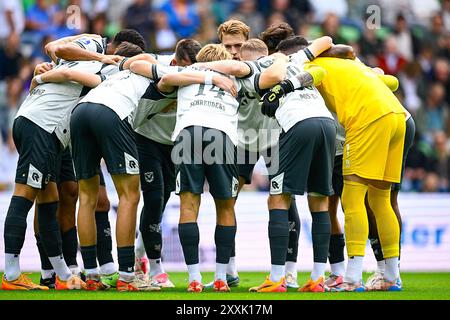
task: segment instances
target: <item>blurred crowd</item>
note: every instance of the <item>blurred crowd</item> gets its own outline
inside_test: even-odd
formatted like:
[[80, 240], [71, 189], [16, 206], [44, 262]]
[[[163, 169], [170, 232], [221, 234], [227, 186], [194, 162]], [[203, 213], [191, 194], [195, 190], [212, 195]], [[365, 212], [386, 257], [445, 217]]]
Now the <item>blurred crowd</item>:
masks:
[[[450, 192], [450, 90], [449, 86], [450, 68], [450, 0], [259, 0], [31, 0], [0, 0], [0, 191], [9, 187], [14, 179], [15, 151], [10, 132], [11, 124], [17, 109], [27, 92], [35, 64], [47, 60], [43, 49], [46, 43], [54, 39], [81, 33], [93, 33], [111, 37], [122, 28], [137, 29], [146, 38], [149, 52], [162, 53], [171, 53], [180, 38], [194, 38], [203, 43], [217, 42], [217, 26], [229, 18], [241, 20], [252, 28], [252, 37], [257, 37], [264, 29], [273, 24], [286, 21], [300, 34], [311, 40], [324, 34], [331, 36], [335, 43], [351, 44], [360, 59], [370, 66], [380, 66], [386, 73], [398, 76], [402, 85], [396, 94], [415, 119], [417, 127], [416, 142], [408, 158], [403, 187], [403, 191], [424, 192]], [[268, 190], [268, 185], [263, 166], [258, 166], [251, 190]]]

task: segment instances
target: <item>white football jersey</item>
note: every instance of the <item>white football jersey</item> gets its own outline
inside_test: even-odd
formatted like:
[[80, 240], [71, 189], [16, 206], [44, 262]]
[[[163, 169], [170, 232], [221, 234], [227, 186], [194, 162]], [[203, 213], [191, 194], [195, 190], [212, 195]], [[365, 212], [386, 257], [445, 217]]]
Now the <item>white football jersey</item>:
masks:
[[[23, 116], [36, 124], [49, 133], [53, 133], [57, 127], [62, 121], [66, 115], [70, 113], [75, 106], [79, 101], [90, 89], [75, 82], [67, 82], [63, 83], [45, 83], [37, 86], [27, 97], [19, 109], [16, 117]], [[94, 61], [76, 61], [72, 62], [64, 61], [54, 68], [70, 68], [76, 70], [102, 75], [108, 74], [114, 69], [118, 67], [107, 65]]]
[[[234, 145], [238, 146], [238, 115], [239, 103], [236, 98], [227, 92], [213, 85], [197, 84], [181, 87], [178, 89], [177, 111], [177, 121], [172, 140], [175, 141], [180, 132], [185, 128], [191, 126], [198, 126], [217, 129], [225, 133], [230, 138]], [[218, 74], [212, 71], [199, 70], [192, 67], [187, 67], [182, 72], [202, 71], [206, 73]], [[240, 83], [236, 81], [236, 88], [240, 91], [241, 87]]]
[[93, 37], [85, 36], [73, 41], [74, 44], [76, 44], [87, 51], [96, 52], [100, 54], [106, 54], [107, 44], [106, 38], [97, 37]]
[[98, 86], [90, 91], [80, 102], [81, 103], [87, 102], [105, 105], [111, 109], [123, 120], [132, 115], [138, 105], [140, 100], [144, 95], [151, 84], [152, 80], [146, 77], [133, 73], [128, 70], [124, 70], [112, 75]]
[[[284, 131], [287, 132], [296, 124], [301, 121], [311, 118], [324, 117], [332, 119], [334, 118], [326, 106], [325, 102], [318, 90], [313, 86], [309, 87], [301, 88], [290, 93], [281, 101], [281, 105], [276, 112], [275, 116]], [[292, 61], [292, 60], [288, 63], [287, 72], [287, 79], [293, 77], [294, 77], [304, 71], [303, 64], [299, 64]]]
[[269, 58], [264, 58], [254, 61], [246, 62], [251, 69], [251, 75], [245, 78], [239, 79], [243, 89], [240, 97], [239, 120], [238, 126], [239, 138], [239, 146], [249, 151], [254, 152], [265, 150], [278, 144], [279, 137], [281, 130], [277, 120], [266, 116], [261, 113], [259, 80], [262, 72], [273, 64], [273, 59]]

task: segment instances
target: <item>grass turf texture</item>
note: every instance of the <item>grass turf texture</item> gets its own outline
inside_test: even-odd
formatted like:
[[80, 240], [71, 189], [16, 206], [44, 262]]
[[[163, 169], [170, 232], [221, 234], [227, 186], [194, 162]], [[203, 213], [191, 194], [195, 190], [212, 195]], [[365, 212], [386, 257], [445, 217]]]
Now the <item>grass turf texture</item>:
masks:
[[[208, 289], [199, 294], [186, 292], [187, 282], [187, 273], [170, 273], [170, 277], [177, 287], [172, 289], [164, 289], [160, 292], [124, 293], [113, 291], [90, 292], [82, 291], [56, 291], [52, 290], [44, 292], [40, 291], [0, 291], [0, 300], [450, 300], [450, 273], [403, 273], [402, 278], [404, 285], [404, 292], [375, 292], [353, 293], [300, 293], [293, 289], [289, 289], [287, 294], [277, 293], [248, 293], [249, 288], [260, 284], [264, 279], [265, 273], [240, 273], [240, 286], [232, 289], [231, 293], [218, 293], [212, 292]], [[308, 280], [309, 273], [299, 273], [298, 277], [300, 286]], [[213, 279], [213, 273], [203, 273], [204, 284]], [[30, 276], [35, 283], [39, 283], [39, 274], [35, 273]], [[365, 274], [364, 280], [370, 275]]]

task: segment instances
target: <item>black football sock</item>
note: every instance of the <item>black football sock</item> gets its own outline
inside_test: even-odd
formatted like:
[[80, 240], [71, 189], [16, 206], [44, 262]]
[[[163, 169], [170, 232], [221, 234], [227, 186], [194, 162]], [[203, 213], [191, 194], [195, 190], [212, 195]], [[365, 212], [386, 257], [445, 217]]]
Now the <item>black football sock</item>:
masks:
[[345, 260], [344, 254], [345, 242], [344, 235], [342, 234], [333, 234], [335, 235], [331, 235], [330, 239], [329, 252], [329, 262], [330, 264], [334, 264], [342, 262]]
[[199, 254], [198, 250], [200, 237], [199, 232], [198, 223], [184, 223], [178, 225], [178, 231], [180, 240], [182, 247], [185, 260], [187, 265], [193, 265], [199, 263]]
[[104, 265], [108, 263], [113, 263], [112, 249], [112, 245], [111, 228], [109, 220], [108, 212], [103, 212], [97, 211], [95, 213], [97, 236], [97, 256], [98, 262], [100, 266]]
[[119, 247], [117, 248], [118, 256], [119, 272], [128, 273], [134, 273], [135, 255], [135, 247], [133, 246], [130, 246], [126, 247]]
[[77, 259], [78, 244], [77, 229], [78, 228], [74, 227], [73, 228], [63, 233], [62, 234], [62, 245], [63, 255], [66, 262], [67, 266], [71, 267], [78, 266]]
[[299, 240], [301, 228], [301, 224], [294, 196], [292, 200], [291, 205], [288, 212], [289, 212], [289, 244], [286, 259], [287, 262], [297, 262]]
[[41, 269], [44, 270], [53, 270], [53, 267], [42, 244], [41, 240], [39, 235], [35, 235], [36, 240], [36, 244], [38, 249], [39, 254], [41, 263]]
[[379, 262], [384, 260], [384, 258], [380, 240], [379, 237], [372, 237], [370, 238], [369, 238], [372, 249], [376, 259]]
[[141, 233], [146, 253], [149, 259], [161, 259], [162, 242], [161, 223], [163, 211], [165, 206], [165, 202], [163, 190], [148, 190], [143, 192], [144, 204], [141, 215], [139, 229]]
[[62, 251], [62, 241], [60, 229], [58, 224], [56, 215], [58, 206], [58, 201], [53, 203], [38, 204], [37, 207], [39, 230], [39, 235], [44, 248], [49, 258], [61, 256], [63, 252]]
[[216, 256], [216, 263], [224, 264], [228, 264], [230, 258], [230, 254], [234, 243], [236, 232], [236, 226], [226, 226], [216, 225], [215, 234]]
[[25, 235], [27, 227], [27, 222], [26, 220], [28, 213], [33, 205], [33, 202], [25, 198], [21, 197], [13, 196], [10, 203], [6, 217], [5, 222], [4, 229], [4, 233], [5, 253], [12, 254], [19, 254], [23, 246], [25, 239]]
[[270, 245], [271, 257], [271, 265], [285, 265], [289, 240], [289, 229], [288, 210], [274, 209], [269, 211], [269, 219], [268, 232]]
[[85, 270], [90, 269], [97, 269], [97, 248], [96, 244], [91, 246], [81, 246], [80, 249], [83, 261], [84, 268]]
[[312, 237], [314, 257], [314, 262], [322, 263], [326, 263], [327, 261], [329, 249], [331, 230], [331, 222], [330, 217], [328, 212], [312, 212]]

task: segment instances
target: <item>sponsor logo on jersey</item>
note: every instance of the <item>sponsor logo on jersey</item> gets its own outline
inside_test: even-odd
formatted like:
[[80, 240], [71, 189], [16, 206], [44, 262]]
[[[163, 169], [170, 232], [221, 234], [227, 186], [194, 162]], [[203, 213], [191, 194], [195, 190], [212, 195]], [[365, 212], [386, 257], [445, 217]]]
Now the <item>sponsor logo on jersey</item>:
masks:
[[281, 174], [273, 178], [270, 182], [270, 194], [275, 195], [277, 195], [282, 194], [283, 188], [284, 177], [284, 173]]
[[178, 172], [176, 179], [176, 194], [179, 194], [180, 192], [181, 187], [180, 184], [180, 176], [181, 172]]
[[30, 163], [28, 172], [27, 185], [28, 185], [34, 188], [41, 189], [42, 187], [43, 178], [43, 174], [31, 164]]
[[126, 173], [129, 174], [139, 174], [139, 165], [138, 160], [133, 157], [127, 153], [124, 153], [126, 168]]
[[239, 180], [234, 177], [233, 176], [232, 185], [232, 197], [237, 197], [239, 188]]

